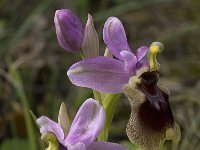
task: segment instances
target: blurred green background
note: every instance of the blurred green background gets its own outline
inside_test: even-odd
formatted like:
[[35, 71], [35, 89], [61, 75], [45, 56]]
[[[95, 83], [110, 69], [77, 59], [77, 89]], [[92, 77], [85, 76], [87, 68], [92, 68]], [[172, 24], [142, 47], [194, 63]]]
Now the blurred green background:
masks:
[[[129, 43], [133, 51], [140, 46], [145, 45], [149, 46], [152, 42], [157, 41], [163, 42], [165, 46], [165, 50], [159, 57], [159, 61], [161, 65], [161, 75], [160, 84], [170, 89], [171, 93], [170, 103], [174, 114], [175, 120], [179, 123], [182, 133], [182, 138], [178, 147], [173, 147], [173, 150], [200, 150], [200, 98], [199, 94], [200, 90], [200, 49], [199, 45], [200, 41], [200, 0], [96, 0], [16, 0], [0, 0], [0, 150], [29, 150], [28, 133], [32, 132], [36, 134], [37, 145], [36, 149], [41, 149], [45, 146], [40, 141], [40, 135], [33, 121], [34, 131], [25, 127], [25, 117], [29, 116], [29, 112], [23, 108], [28, 106], [37, 116], [46, 115], [57, 121], [58, 111], [61, 101], [65, 102], [67, 106], [69, 114], [72, 120], [80, 106], [85, 99], [92, 96], [91, 90], [77, 87], [71, 84], [66, 75], [66, 70], [74, 63], [81, 59], [78, 54], [69, 54], [60, 48], [56, 38], [54, 25], [53, 21], [55, 10], [65, 8], [72, 9], [81, 17], [84, 25], [86, 22], [88, 12], [93, 16], [96, 29], [98, 33], [100, 41], [100, 49], [102, 55], [105, 49], [102, 38], [102, 31], [104, 23], [109, 16], [117, 16], [123, 22]], [[125, 96], [122, 96], [110, 130], [109, 141], [112, 141], [124, 144], [130, 149], [138, 149], [129, 142], [125, 132], [126, 125], [129, 118], [130, 110], [129, 104]], [[166, 142], [162, 149], [171, 149], [171, 142]]]

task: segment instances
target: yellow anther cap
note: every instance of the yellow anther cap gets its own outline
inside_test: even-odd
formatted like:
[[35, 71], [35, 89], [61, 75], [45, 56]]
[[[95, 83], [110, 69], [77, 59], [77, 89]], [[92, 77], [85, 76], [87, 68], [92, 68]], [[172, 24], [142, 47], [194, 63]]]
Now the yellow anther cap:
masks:
[[150, 45], [150, 49], [151, 53], [156, 54], [162, 52], [164, 49], [164, 45], [160, 42], [154, 42]]
[[157, 61], [157, 57], [156, 59], [157, 54], [163, 51], [164, 49], [164, 45], [160, 42], [154, 42], [150, 45], [148, 55], [148, 59], [150, 67], [150, 71], [155, 71], [159, 70], [159, 63]]

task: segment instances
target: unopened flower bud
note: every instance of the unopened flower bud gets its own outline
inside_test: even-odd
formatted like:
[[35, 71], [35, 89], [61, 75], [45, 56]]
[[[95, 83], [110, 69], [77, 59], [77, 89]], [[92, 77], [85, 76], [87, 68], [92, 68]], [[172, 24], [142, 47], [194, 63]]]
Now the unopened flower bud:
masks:
[[82, 45], [82, 49], [84, 58], [93, 58], [99, 56], [99, 41], [98, 36], [93, 23], [93, 19], [91, 15], [89, 14], [88, 13], [88, 18], [85, 28], [84, 32], [84, 36]]
[[71, 10], [65, 9], [60, 9], [62, 10], [57, 10], [55, 13], [54, 21], [56, 30], [57, 38], [60, 46], [65, 50], [69, 52], [75, 52], [81, 49], [83, 38], [84, 33], [84, 29], [83, 25], [80, 20]]

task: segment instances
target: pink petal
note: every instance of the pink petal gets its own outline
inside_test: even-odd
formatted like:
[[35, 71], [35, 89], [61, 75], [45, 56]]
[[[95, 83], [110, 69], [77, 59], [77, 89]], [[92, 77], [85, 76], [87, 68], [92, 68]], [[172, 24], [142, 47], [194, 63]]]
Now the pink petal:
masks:
[[147, 55], [149, 48], [145, 46], [143, 46], [137, 49], [137, 53], [136, 56], [138, 61], [142, 61], [140, 60], [146, 56], [144, 55]]
[[124, 32], [124, 28], [121, 22], [118, 18], [114, 17], [109, 17], [106, 22], [104, 26], [103, 33], [103, 37], [104, 41], [108, 48], [113, 54], [116, 58], [121, 59], [121, 57], [120, 52], [124, 50], [131, 51], [128, 44], [125, 31]]
[[43, 134], [48, 133], [50, 132], [55, 134], [58, 140], [62, 143], [62, 141], [64, 138], [64, 134], [62, 129], [60, 125], [57, 123], [53, 121], [47, 117], [45, 116], [41, 116], [41, 117], [37, 119], [37, 124], [41, 125], [40, 126], [40, 133]]
[[128, 51], [121, 51], [120, 54], [123, 60], [124, 60], [125, 66], [125, 70], [130, 72], [134, 72], [136, 67], [137, 61], [137, 60], [136, 56], [132, 53]]
[[74, 144], [76, 145], [70, 146], [72, 145], [68, 146], [67, 145], [67, 150], [86, 150], [86, 148], [85, 144], [79, 142], [79, 143]]
[[67, 73], [67, 74], [69, 78], [72, 83], [78, 86], [91, 88], [100, 92], [105, 93], [110, 93], [108, 94], [115, 93], [121, 93], [124, 84], [128, 83], [128, 81], [131, 76], [131, 74], [125, 71], [124, 68], [124, 63], [115, 59], [112, 59], [104, 57], [98, 57], [96, 58], [83, 60], [71, 66]]
[[65, 140], [65, 145], [73, 145], [79, 142], [86, 144], [84, 145], [89, 145], [93, 142], [94, 142], [97, 137], [100, 133], [104, 126], [105, 122], [105, 112], [103, 108], [98, 103], [98, 102], [91, 98], [90, 98], [83, 103], [78, 112], [73, 122], [72, 123], [71, 128], [67, 137]]

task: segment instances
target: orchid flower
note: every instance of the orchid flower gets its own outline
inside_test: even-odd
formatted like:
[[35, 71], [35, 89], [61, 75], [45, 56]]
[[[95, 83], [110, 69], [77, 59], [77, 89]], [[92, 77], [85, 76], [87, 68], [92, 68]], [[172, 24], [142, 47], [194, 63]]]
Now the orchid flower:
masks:
[[110, 52], [114, 55], [116, 59], [101, 57], [94, 58], [81, 61], [71, 66], [67, 74], [72, 83], [78, 86], [87, 87], [107, 94], [114, 93], [119, 93], [123, 91], [128, 98], [131, 106], [131, 115], [126, 129], [129, 139], [138, 146], [149, 149], [154, 149], [163, 144], [165, 140], [172, 140], [176, 144], [180, 139], [180, 130], [178, 126], [175, 122], [173, 116], [169, 103], [169, 93], [163, 88], [157, 85], [159, 77], [159, 70], [160, 66], [156, 58], [157, 53], [161, 52], [164, 48], [163, 44], [159, 42], [154, 42], [149, 48], [144, 46], [137, 49], [136, 56], [131, 52], [122, 23], [117, 17], [109, 17], [104, 26], [103, 35], [104, 41]]
[[63, 124], [61, 125], [53, 121], [47, 117], [45, 116], [40, 117], [37, 121], [37, 122], [40, 126], [40, 131], [42, 135], [42, 138], [48, 140], [49, 144], [48, 150], [103, 150], [101, 149], [108, 150], [125, 150], [127, 149], [118, 144], [107, 142], [95, 142], [95, 141], [97, 137], [100, 133], [104, 126], [105, 122], [105, 112], [102, 106], [99, 105], [98, 102], [91, 98], [90, 98], [83, 103], [74, 119], [68, 132], [64, 132], [64, 128], [62, 128]]
[[101, 56], [94, 58], [85, 60], [78, 62], [71, 66], [67, 73], [69, 78], [72, 83], [78, 86], [90, 88], [99, 92], [109, 94], [122, 93], [124, 85], [128, 83], [129, 79], [135, 74], [140, 75], [144, 70], [148, 70], [149, 66], [147, 53], [149, 48], [145, 46], [143, 46], [137, 49], [137, 54], [135, 55], [132, 53], [129, 47], [124, 29], [122, 24], [120, 20], [115, 17], [111, 17], [106, 21], [103, 32], [103, 37], [108, 49], [117, 59], [114, 59]]

